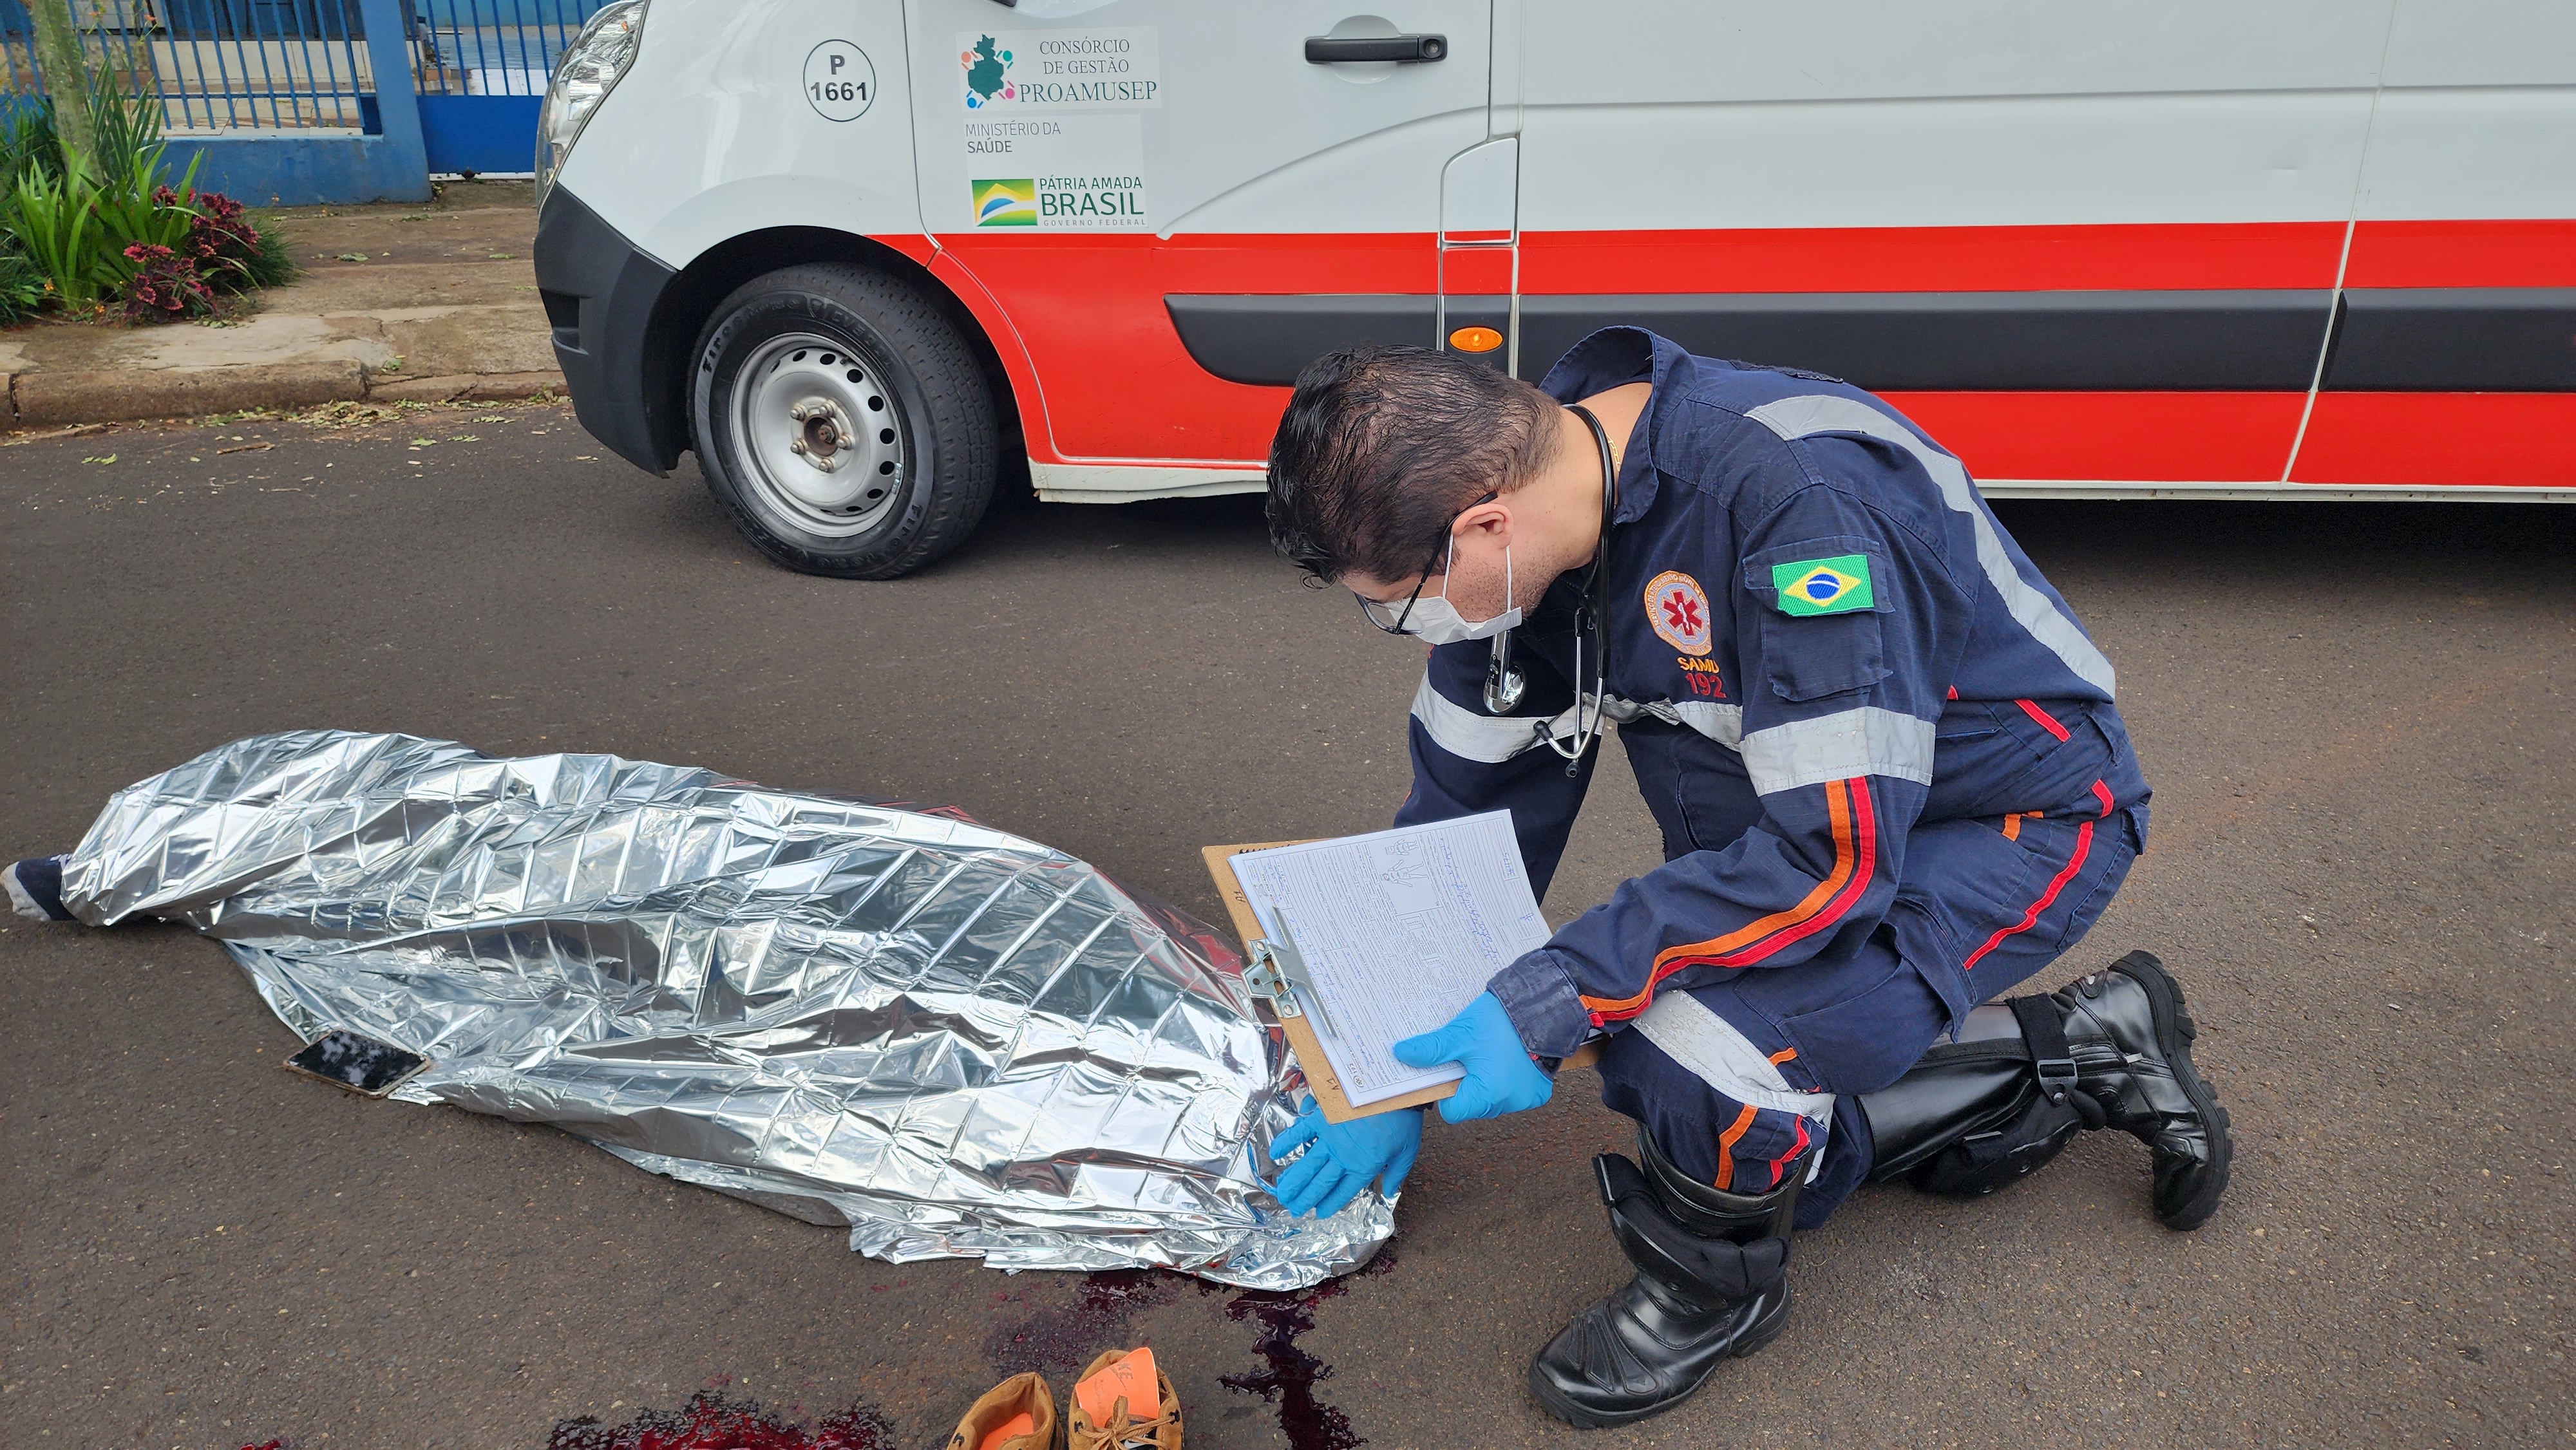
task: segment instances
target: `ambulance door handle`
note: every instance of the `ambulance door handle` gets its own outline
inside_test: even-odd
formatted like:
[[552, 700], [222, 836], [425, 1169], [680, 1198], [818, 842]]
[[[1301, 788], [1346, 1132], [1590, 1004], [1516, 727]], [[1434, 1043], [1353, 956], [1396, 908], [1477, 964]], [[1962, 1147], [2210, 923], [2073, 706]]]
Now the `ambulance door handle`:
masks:
[[1371, 62], [1409, 64], [1441, 61], [1445, 58], [1448, 48], [1445, 36], [1437, 34], [1406, 34], [1386, 37], [1345, 37], [1323, 36], [1307, 37], [1304, 42], [1304, 59], [1312, 65]]

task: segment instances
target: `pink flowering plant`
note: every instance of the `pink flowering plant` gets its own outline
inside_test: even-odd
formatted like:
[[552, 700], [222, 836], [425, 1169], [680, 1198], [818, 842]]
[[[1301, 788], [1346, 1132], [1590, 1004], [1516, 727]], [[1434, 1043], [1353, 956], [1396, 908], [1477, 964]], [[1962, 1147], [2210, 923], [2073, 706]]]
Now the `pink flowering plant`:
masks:
[[162, 186], [154, 195], [155, 205], [188, 214], [187, 224], [171, 245], [140, 243], [123, 249], [130, 268], [121, 290], [123, 316], [130, 322], [169, 321], [205, 316], [220, 310], [220, 294], [240, 292], [268, 284], [277, 247], [246, 214], [241, 204], [216, 192], [185, 192]]
[[194, 258], [158, 244], [135, 244], [124, 249], [124, 255], [136, 268], [123, 287], [123, 313], [128, 322], [173, 321], [210, 314], [215, 309], [216, 295], [200, 274]]
[[183, 200], [171, 188], [163, 187], [156, 194], [156, 200], [165, 204], [190, 206], [194, 214], [179, 248], [210, 285], [233, 291], [255, 285], [253, 269], [261, 254], [261, 234], [240, 203], [216, 192], [198, 193]]

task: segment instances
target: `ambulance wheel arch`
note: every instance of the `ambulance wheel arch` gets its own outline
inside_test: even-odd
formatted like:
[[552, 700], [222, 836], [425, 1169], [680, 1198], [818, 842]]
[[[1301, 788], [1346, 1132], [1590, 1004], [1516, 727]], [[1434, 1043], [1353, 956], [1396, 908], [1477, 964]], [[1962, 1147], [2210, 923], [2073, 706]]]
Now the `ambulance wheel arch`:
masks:
[[689, 438], [712, 496], [750, 542], [773, 561], [803, 573], [884, 580], [919, 570], [949, 553], [972, 533], [992, 501], [1005, 452], [1001, 416], [1008, 393], [987, 376], [1000, 371], [977, 329], [937, 284], [890, 267], [836, 259], [806, 261], [757, 271], [707, 307], [674, 379], [684, 389]]
[[[694, 387], [702, 341], [723, 306], [748, 285], [783, 272], [825, 267], [843, 274], [870, 276], [927, 309], [969, 355], [999, 461], [989, 470], [986, 491], [1014, 495], [1027, 489], [1021, 420], [1011, 380], [983, 325], [953, 291], [913, 257], [875, 239], [822, 228], [785, 226], [732, 237], [690, 261], [661, 292], [645, 335], [645, 386], [655, 445], [666, 468], [685, 450], [699, 452], [701, 469], [721, 505], [734, 513], [717, 480], [723, 466], [708, 461], [715, 444], [703, 441]], [[765, 554], [793, 569], [852, 577], [883, 577], [854, 555], [869, 551], [848, 541], [813, 558], [785, 558], [747, 525], [744, 532]], [[931, 561], [927, 554], [909, 563], [914, 569]], [[963, 529], [941, 551], [963, 538]]]

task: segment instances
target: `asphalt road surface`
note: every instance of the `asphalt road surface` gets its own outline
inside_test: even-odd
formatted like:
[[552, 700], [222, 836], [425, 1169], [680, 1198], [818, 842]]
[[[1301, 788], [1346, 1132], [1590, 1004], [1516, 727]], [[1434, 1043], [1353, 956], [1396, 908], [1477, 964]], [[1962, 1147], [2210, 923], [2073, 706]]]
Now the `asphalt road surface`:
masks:
[[[2178, 969], [2202, 1028], [2198, 1060], [2232, 1109], [2241, 1141], [2231, 1196], [2205, 1230], [2174, 1236], [2148, 1216], [2145, 1148], [2093, 1134], [2024, 1186], [1966, 1205], [1874, 1188], [1797, 1246], [1791, 1331], [1666, 1418], [1585, 1437], [1545, 1419], [1520, 1386], [1527, 1354], [1625, 1271], [1588, 1186], [1588, 1157], [1628, 1138], [1580, 1073], [1539, 1113], [1430, 1134], [1386, 1267], [1303, 1303], [1249, 1300], [1171, 1276], [1103, 1280], [858, 1258], [837, 1233], [642, 1173], [553, 1130], [339, 1094], [279, 1070], [294, 1042], [214, 945], [166, 925], [97, 932], [12, 921], [0, 941], [0, 1114], [7, 1240], [0, 1424], [22, 1446], [540, 1447], [560, 1420], [672, 1408], [709, 1385], [803, 1419], [858, 1405], [886, 1418], [888, 1445], [931, 1446], [1003, 1369], [1066, 1371], [1109, 1344], [1150, 1340], [1181, 1390], [1192, 1450], [1281, 1445], [2565, 1444], [2576, 1435], [2569, 969], [2576, 964], [2576, 513], [2560, 507], [2087, 504], [2010, 506], [2004, 516], [2107, 648], [2156, 791], [2154, 841], [2108, 916], [2054, 978], [2147, 945]], [[355, 430], [275, 423], [39, 440], [0, 449], [7, 612], [0, 857], [69, 849], [109, 791], [242, 734], [304, 725], [409, 730], [511, 754], [583, 749], [710, 766], [769, 783], [951, 801], [1221, 921], [1197, 847], [1378, 828], [1405, 792], [1402, 719], [1420, 663], [1270, 557], [1249, 502], [1007, 509], [945, 566], [896, 584], [833, 583], [776, 571], [736, 541], [689, 472], [657, 481], [606, 455], [560, 409], [419, 413]], [[1548, 905], [1561, 920], [1656, 861], [1655, 836], [1613, 752]]]

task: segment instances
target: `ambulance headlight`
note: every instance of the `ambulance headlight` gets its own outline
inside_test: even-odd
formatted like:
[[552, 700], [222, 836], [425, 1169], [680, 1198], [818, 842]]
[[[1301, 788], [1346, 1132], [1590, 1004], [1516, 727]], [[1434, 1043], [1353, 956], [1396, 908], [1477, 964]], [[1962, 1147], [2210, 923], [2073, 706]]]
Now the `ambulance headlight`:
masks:
[[594, 13], [558, 60], [541, 107], [534, 169], [538, 202], [541, 206], [554, 178], [591, 115], [625, 74], [639, 48], [648, 0], [613, 0]]

